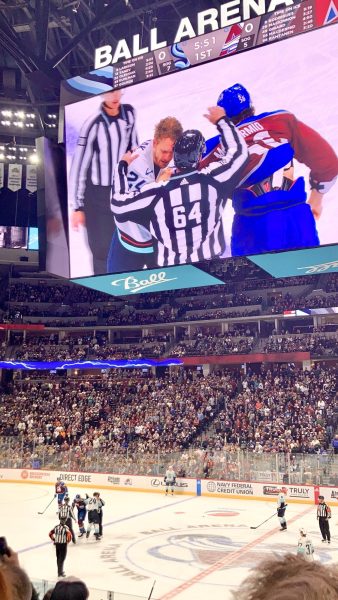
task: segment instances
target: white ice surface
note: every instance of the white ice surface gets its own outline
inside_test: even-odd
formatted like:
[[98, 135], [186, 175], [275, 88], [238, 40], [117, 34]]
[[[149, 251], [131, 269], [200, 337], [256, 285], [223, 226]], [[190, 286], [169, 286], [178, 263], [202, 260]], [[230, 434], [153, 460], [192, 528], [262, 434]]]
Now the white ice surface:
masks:
[[[65, 565], [66, 574], [81, 577], [89, 587], [146, 597], [156, 579], [152, 598], [177, 598], [184, 600], [201, 600], [206, 598], [229, 600], [232, 592], [259, 560], [274, 553], [296, 552], [299, 528], [303, 525], [309, 533], [315, 548], [316, 558], [325, 564], [338, 561], [338, 551], [336, 518], [331, 520], [332, 545], [322, 544], [314, 505], [290, 504], [287, 510], [288, 530], [280, 533], [276, 516], [256, 530], [249, 529], [275, 513], [275, 502], [243, 500], [224, 498], [179, 496], [169, 497], [153, 493], [106, 491], [100, 493], [106, 503], [104, 510], [104, 535], [101, 541], [95, 541], [92, 533], [88, 540], [81, 538], [76, 545], [70, 544]], [[48, 537], [48, 533], [58, 521], [54, 501], [44, 515], [38, 515], [47, 505], [53, 495], [52, 488], [42, 485], [1, 483], [0, 490], [1, 535], [5, 535], [9, 545], [19, 553], [21, 563], [32, 579], [56, 580], [56, 562], [54, 548]], [[71, 497], [85, 490], [71, 488]], [[186, 582], [186, 590], [176, 589]], [[97, 600], [94, 594], [89, 600]]]

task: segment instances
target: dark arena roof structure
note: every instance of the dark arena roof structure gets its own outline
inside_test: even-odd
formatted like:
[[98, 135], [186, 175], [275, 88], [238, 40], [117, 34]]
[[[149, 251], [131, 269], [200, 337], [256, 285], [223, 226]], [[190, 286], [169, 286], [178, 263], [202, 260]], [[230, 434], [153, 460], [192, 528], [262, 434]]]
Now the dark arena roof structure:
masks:
[[[0, 105], [6, 107], [9, 101], [16, 106], [32, 111], [36, 114], [36, 125], [29, 133], [33, 135], [50, 132], [50, 118], [48, 114], [57, 110], [59, 98], [59, 81], [85, 72], [93, 67], [94, 48], [106, 44], [114, 45], [120, 39], [124, 38], [129, 42], [134, 34], [140, 34], [142, 41], [147, 44], [150, 28], [157, 27], [166, 39], [172, 39], [180, 19], [185, 16], [212, 7], [218, 7], [220, 3], [215, 0], [197, 0], [193, 3], [185, 0], [10, 0], [2, 0], [0, 4], [0, 44], [2, 48], [0, 55]], [[8, 128], [8, 136], [19, 133], [14, 128]], [[0, 132], [3, 139], [2, 126]]]

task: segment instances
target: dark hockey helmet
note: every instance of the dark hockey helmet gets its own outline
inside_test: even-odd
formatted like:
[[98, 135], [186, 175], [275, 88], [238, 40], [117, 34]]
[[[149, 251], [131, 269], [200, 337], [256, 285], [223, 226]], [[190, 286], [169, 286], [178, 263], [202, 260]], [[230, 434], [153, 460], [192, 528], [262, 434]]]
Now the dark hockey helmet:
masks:
[[174, 147], [174, 160], [175, 166], [181, 169], [195, 168], [198, 164], [205, 150], [205, 140], [201, 132], [197, 130], [186, 130], [177, 140]]
[[238, 83], [222, 91], [217, 101], [217, 105], [221, 107], [225, 110], [226, 114], [229, 118], [234, 117], [241, 113], [243, 111], [250, 108], [252, 106], [250, 94], [244, 86]]

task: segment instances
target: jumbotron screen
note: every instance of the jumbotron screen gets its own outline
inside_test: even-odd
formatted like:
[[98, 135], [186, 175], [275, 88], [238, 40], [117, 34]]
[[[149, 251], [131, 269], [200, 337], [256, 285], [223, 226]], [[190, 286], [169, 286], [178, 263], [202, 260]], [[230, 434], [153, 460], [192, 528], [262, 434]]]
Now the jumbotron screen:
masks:
[[[79, 101], [65, 107], [69, 228], [70, 274], [72, 278], [186, 264], [218, 257], [249, 255], [338, 243], [337, 219], [338, 127], [336, 120], [338, 89], [336, 74], [338, 47], [337, 27], [332, 26], [198, 66]], [[215, 43], [215, 36], [211, 33], [204, 37], [202, 50]], [[180, 134], [193, 129], [194, 134]]]

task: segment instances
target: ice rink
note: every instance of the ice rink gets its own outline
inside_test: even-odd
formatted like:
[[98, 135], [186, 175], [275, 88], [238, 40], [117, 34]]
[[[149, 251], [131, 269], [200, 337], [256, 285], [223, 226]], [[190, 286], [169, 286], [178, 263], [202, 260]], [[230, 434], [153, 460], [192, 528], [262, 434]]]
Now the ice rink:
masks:
[[[334, 507], [331, 522], [332, 545], [322, 544], [314, 505], [290, 504], [287, 510], [288, 531], [280, 532], [276, 516], [256, 530], [249, 529], [275, 513], [275, 502], [187, 496], [166, 497], [162, 494], [135, 492], [102, 491], [101, 496], [105, 501], [103, 539], [97, 542], [93, 537], [78, 540], [76, 545], [70, 544], [65, 565], [66, 574], [82, 578], [89, 587], [147, 598], [155, 580], [152, 599], [178, 598], [187, 600], [207, 598], [227, 600], [231, 598], [231, 593], [261, 559], [274, 553], [296, 552], [299, 527], [305, 526], [315, 546], [315, 557], [325, 565], [338, 560], [337, 527]], [[0, 490], [1, 534], [6, 536], [9, 546], [19, 552], [20, 562], [32, 579], [56, 580], [56, 567], [55, 550], [47, 535], [58, 522], [56, 500], [43, 515], [38, 515], [53, 497], [53, 487], [36, 484], [2, 484]], [[85, 493], [83, 489], [72, 487], [69, 492], [72, 499], [76, 493]], [[89, 599], [98, 600], [107, 596], [92, 592]]]

